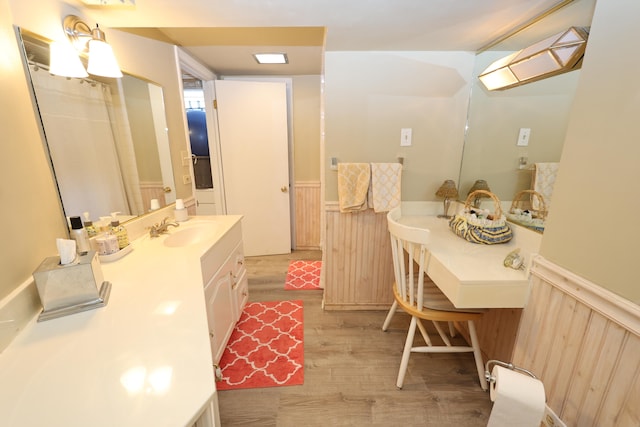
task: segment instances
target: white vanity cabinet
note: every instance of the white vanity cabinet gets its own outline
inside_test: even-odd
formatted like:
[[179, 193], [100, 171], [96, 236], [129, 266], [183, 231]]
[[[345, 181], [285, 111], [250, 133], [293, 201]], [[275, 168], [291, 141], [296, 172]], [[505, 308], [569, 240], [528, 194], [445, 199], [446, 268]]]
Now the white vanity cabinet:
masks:
[[227, 344], [234, 327], [248, 298], [247, 276], [244, 261], [241, 226], [239, 221], [209, 250], [202, 256], [201, 263], [212, 357], [214, 365], [218, 363]]

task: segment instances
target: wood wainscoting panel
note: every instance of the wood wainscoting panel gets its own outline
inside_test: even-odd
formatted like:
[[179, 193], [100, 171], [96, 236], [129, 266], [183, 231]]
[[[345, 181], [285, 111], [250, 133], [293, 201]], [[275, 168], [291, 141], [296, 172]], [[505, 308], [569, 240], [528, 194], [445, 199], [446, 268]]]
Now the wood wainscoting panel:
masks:
[[321, 249], [321, 227], [320, 223], [321, 217], [321, 187], [319, 181], [305, 182], [298, 181], [294, 183], [295, 205], [295, 239], [296, 249], [301, 250], [316, 250]]
[[371, 209], [355, 213], [340, 213], [337, 203], [328, 203], [325, 208], [326, 214], [326, 225], [325, 248], [323, 255], [324, 308], [328, 310], [355, 310], [388, 309], [393, 301], [392, 285], [393, 281], [393, 269], [390, 244], [387, 226], [386, 213], [376, 213]]
[[142, 197], [143, 202], [143, 206], [146, 212], [150, 207], [152, 199], [156, 199], [159, 201], [160, 207], [165, 207], [165, 195], [163, 182], [161, 181], [153, 182], [155, 181], [140, 181], [140, 189]]
[[[322, 282], [325, 290], [323, 305], [325, 310], [388, 310], [393, 300], [393, 263], [386, 217], [386, 213], [375, 213], [371, 209], [356, 213], [340, 213], [337, 203], [327, 203], [325, 207], [326, 217], [326, 226], [325, 247], [323, 254]], [[490, 309], [477, 324], [478, 339], [485, 359], [511, 360], [522, 309]], [[461, 331], [468, 338], [468, 332], [465, 325], [460, 325]]]
[[535, 373], [544, 383], [548, 404], [568, 426], [640, 426], [640, 365], [640, 337], [637, 332], [640, 308], [601, 288], [566, 271], [541, 257], [536, 257], [532, 269], [532, 291], [528, 306], [524, 309], [514, 352], [513, 363]]

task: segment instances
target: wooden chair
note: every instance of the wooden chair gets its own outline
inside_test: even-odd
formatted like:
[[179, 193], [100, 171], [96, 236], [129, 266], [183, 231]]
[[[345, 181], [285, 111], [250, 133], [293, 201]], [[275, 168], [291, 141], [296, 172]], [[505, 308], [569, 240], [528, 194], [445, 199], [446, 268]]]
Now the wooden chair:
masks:
[[[428, 245], [430, 237], [430, 230], [407, 226], [397, 222], [401, 211], [397, 208], [389, 212], [387, 218], [391, 241], [395, 280], [393, 290], [395, 299], [382, 327], [385, 332], [395, 312], [399, 309], [411, 315], [411, 321], [407, 335], [396, 384], [398, 388], [402, 388], [411, 352], [424, 353], [473, 352], [481, 386], [483, 390], [487, 389], [482, 358], [474, 322], [481, 318], [484, 310], [469, 309], [465, 311], [455, 308], [451, 302], [429, 278], [426, 274], [429, 258]], [[453, 346], [439, 322], [448, 322], [450, 335], [454, 336], [454, 326], [459, 322], [467, 322], [471, 342], [471, 346]], [[422, 320], [432, 321], [444, 345], [434, 345], [431, 340]], [[426, 344], [425, 346], [414, 346], [414, 338], [417, 326]]]

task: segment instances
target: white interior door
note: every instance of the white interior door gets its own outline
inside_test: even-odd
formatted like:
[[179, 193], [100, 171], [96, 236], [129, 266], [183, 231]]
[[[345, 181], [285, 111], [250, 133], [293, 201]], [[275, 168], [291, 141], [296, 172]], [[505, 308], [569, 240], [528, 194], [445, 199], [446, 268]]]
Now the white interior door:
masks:
[[243, 243], [245, 255], [252, 256], [291, 253], [289, 179], [286, 86], [284, 82], [264, 82], [217, 80], [215, 86], [225, 197], [227, 214], [243, 214]]

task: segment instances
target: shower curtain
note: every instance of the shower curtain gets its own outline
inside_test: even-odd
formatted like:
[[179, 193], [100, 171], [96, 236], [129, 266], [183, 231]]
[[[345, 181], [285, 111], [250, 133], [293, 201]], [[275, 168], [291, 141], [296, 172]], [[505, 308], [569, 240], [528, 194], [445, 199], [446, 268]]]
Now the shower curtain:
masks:
[[[126, 146], [132, 146], [131, 138], [127, 143], [126, 126], [121, 124], [113, 126], [109, 112], [115, 116], [108, 85], [81, 79], [69, 79], [49, 74], [46, 70], [41, 69], [31, 73], [38, 106], [64, 209], [67, 216], [78, 216], [87, 210], [94, 221], [101, 216], [107, 216], [112, 212], [119, 212], [124, 215], [138, 215], [134, 190], [133, 203], [128, 199], [127, 191], [131, 186], [123, 181], [123, 175], [132, 175], [131, 168], [127, 166], [127, 161], [121, 162], [119, 155], [127, 151]], [[132, 180], [136, 181], [135, 156], [133, 162], [134, 167]], [[115, 135], [119, 135], [117, 139], [124, 148], [117, 148]], [[123, 162], [128, 172], [123, 174], [121, 167]]]

